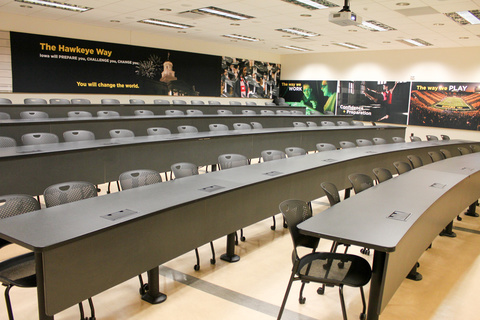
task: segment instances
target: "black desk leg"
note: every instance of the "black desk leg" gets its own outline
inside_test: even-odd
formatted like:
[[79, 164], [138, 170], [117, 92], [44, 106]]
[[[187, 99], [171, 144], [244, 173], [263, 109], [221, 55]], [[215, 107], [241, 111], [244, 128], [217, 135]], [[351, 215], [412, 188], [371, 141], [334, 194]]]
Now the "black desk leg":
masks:
[[152, 269], [147, 272], [148, 276], [148, 289], [146, 293], [142, 296], [142, 300], [143, 300], [152, 304], [158, 304], [164, 302], [167, 298], [167, 296], [159, 291], [159, 267], [154, 267], [156, 268]]
[[465, 215], [475, 217], [479, 217], [479, 214], [476, 213], [476, 207], [478, 204], [478, 199], [477, 201], [471, 204], [468, 209], [465, 213]]
[[377, 320], [379, 319], [381, 303], [381, 295], [383, 291], [383, 286], [385, 285], [383, 277], [386, 266], [386, 252], [381, 252], [374, 250], [374, 256], [372, 270], [372, 276], [370, 284], [370, 290], [368, 303], [367, 314], [367, 320]]
[[221, 255], [221, 259], [225, 261], [233, 263], [234, 262], [236, 262], [240, 260], [239, 256], [235, 254], [235, 233], [232, 233], [227, 235], [226, 246], [226, 250], [227, 250], [225, 254]]

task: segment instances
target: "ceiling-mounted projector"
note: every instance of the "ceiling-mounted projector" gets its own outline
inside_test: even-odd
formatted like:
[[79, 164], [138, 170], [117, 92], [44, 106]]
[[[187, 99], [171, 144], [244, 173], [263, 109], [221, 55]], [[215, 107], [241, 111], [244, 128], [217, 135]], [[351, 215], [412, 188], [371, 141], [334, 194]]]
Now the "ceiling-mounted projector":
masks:
[[358, 16], [354, 13], [349, 11], [341, 11], [336, 13], [334, 12], [330, 13], [329, 18], [329, 22], [331, 22], [337, 24], [341, 26], [345, 26], [358, 25], [362, 23], [362, 18]]

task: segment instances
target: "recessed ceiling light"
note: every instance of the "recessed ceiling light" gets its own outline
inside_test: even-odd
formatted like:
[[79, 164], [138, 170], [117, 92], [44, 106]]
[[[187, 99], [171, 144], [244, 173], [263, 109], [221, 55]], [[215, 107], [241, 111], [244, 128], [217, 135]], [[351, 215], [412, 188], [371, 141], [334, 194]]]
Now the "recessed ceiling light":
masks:
[[282, 35], [282, 37], [287, 38], [292, 37], [289, 35]]
[[233, 20], [245, 20], [255, 18], [252, 16], [250, 16], [239, 13], [234, 12], [219, 8], [211, 6], [212, 7], [206, 7], [197, 9], [191, 11], [193, 12], [210, 14], [212, 15], [221, 17]]
[[62, 3], [53, 1], [45, 0], [14, 0], [17, 2], [27, 3], [55, 8], [79, 12], [84, 12], [92, 9], [93, 8], [79, 6], [66, 3]]
[[408, 6], [411, 4], [407, 2], [400, 2], [395, 4], [398, 6]]
[[188, 33], [187, 32], [182, 30], [178, 31], [177, 32], [177, 33], [184, 34]]
[[169, 8], [160, 8], [159, 11], [170, 12], [173, 10]]
[[459, 37], [459, 39], [464, 40], [469, 39], [469, 37], [465, 36], [463, 37]]
[[115, 23], [120, 23], [120, 20], [110, 20], [110, 22]]
[[143, 20], [137, 21], [141, 23], [156, 25], [173, 28], [181, 29], [185, 29], [193, 27], [193, 26], [176, 23], [172, 22], [155, 19], [145, 19]]
[[300, 14], [301, 17], [312, 17], [312, 15], [310, 14]]
[[339, 43], [332, 43], [335, 45], [345, 47], [351, 49], [363, 49], [367, 48], [365, 47], [351, 43], [347, 42], [343, 42]]
[[398, 41], [411, 46], [417, 46], [422, 47], [427, 46], [431, 46], [433, 45], [421, 39], [415, 38], [417, 39], [406, 39], [396, 40]]
[[308, 49], [295, 46], [281, 46], [281, 48], [282, 48], [298, 51], [302, 52], [313, 51], [309, 49]]
[[445, 13], [446, 16], [449, 17], [456, 22], [462, 25], [475, 24], [480, 24], [480, 10], [472, 10], [468, 11], [464, 11]]
[[251, 37], [245, 36], [234, 34], [229, 34], [227, 35], [223, 35], [223, 37], [231, 38], [239, 40], [249, 41], [250, 42], [255, 42], [260, 41], [259, 39]]
[[324, 9], [333, 7], [337, 7], [339, 6], [335, 4], [325, 0], [283, 0], [283, 1], [297, 5], [298, 5], [311, 10]]
[[356, 32], [359, 30], [354, 29], [350, 29], [347, 31], [352, 32]]
[[381, 43], [388, 44], [392, 42], [389, 41], [384, 41]]
[[34, 7], [27, 5], [26, 5], [20, 5], [21, 8], [25, 8], [30, 9]]
[[297, 28], [283, 28], [279, 29], [274, 29], [277, 31], [288, 33], [301, 36], [306, 37], [320, 36], [320, 34], [305, 30]]
[[240, 24], [238, 23], [232, 23], [229, 25], [236, 26], [240, 26]]

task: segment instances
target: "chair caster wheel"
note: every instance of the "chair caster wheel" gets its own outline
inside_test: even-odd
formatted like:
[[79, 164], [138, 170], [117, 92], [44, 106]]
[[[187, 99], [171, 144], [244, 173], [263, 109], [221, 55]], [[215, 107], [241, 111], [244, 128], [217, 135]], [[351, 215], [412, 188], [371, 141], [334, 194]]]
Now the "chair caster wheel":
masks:
[[339, 262], [338, 265], [339, 268], [342, 269], [344, 268], [344, 262]]
[[139, 290], [140, 295], [142, 295], [142, 296], [147, 292], [149, 288], [148, 283], [146, 283], [142, 285]]
[[244, 242], [246, 241], [246, 238], [245, 237], [241, 237], [241, 241]]
[[366, 314], [365, 313], [361, 313], [359, 319], [361, 320], [365, 320], [366, 318]]
[[238, 240], [235, 240], [235, 245], [239, 246], [238, 245]]
[[462, 221], [462, 217], [458, 216], [457, 217], [457, 221]]
[[288, 228], [288, 227], [287, 223], [284, 223], [283, 226], [284, 228]]
[[370, 249], [364, 248], [363, 247], [360, 251], [361, 253], [366, 255], [370, 255]]
[[306, 298], [304, 297], [302, 298], [300, 298], [299, 301], [300, 304], [305, 304], [306, 300]]
[[213, 265], [216, 264], [216, 259], [210, 259], [210, 263]]
[[324, 288], [323, 287], [319, 287], [317, 290], [317, 294], [322, 295], [324, 294]]
[[275, 226], [274, 226], [272, 226], [270, 227], [273, 232], [276, 228]]
[[200, 270], [200, 266], [199, 265], [195, 265], [194, 268], [195, 272], [196, 271]]

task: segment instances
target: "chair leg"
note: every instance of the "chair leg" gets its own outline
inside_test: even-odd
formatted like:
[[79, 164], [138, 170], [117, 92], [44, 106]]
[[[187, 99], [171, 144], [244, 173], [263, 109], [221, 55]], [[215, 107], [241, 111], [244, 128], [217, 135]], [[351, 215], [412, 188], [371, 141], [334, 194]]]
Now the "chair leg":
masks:
[[213, 242], [210, 242], [211, 251], [212, 253], [212, 257], [210, 261], [210, 262], [213, 266], [216, 262], [215, 253]]
[[286, 221], [284, 216], [283, 219], [283, 226], [285, 229], [288, 228], [287, 222]]
[[77, 305], [79, 306], [80, 316], [80, 320], [86, 320], [84, 316], [84, 314], [83, 303], [81, 302]]
[[276, 223], [275, 216], [272, 216], [273, 221], [273, 225], [269, 228], [271, 228], [271, 230], [275, 230], [276, 228]]
[[360, 320], [365, 320], [366, 318], [366, 301], [364, 292], [363, 287], [360, 287], [361, 296], [362, 300], [363, 310], [362, 308], [362, 313], [360, 315]]
[[292, 284], [295, 276], [295, 273], [296, 272], [292, 271], [291, 276], [289, 280], [282, 304], [280, 308], [279, 313], [277, 317], [277, 320], [280, 320], [282, 316], [284, 310]]
[[340, 301], [341, 303], [343, 318], [345, 320], [347, 320], [347, 316], [345, 304], [343, 292], [343, 285], [340, 285], [339, 288]]
[[197, 271], [200, 269], [200, 260], [199, 255], [198, 248], [195, 248], [196, 261], [196, 265], [194, 265], [194, 270]]
[[96, 320], [95, 313], [95, 311], [92, 298], [89, 298], [88, 300], [89, 304], [91, 317], [90, 316], [89, 320]]
[[8, 285], [6, 288], [5, 292], [5, 296], [7, 311], [9, 319], [10, 320], [14, 320], [12, 306], [11, 307], [11, 302], [9, 294], [10, 289], [14, 286], [11, 285]]
[[243, 228], [241, 229], [240, 230], [240, 239], [242, 242], [246, 241], [246, 237], [245, 239], [243, 232]]
[[139, 292], [141, 296], [145, 295], [148, 290], [148, 283], [144, 283], [143, 280], [141, 273], [140, 275], [138, 275], [139, 280], [140, 284], [140, 287]]

